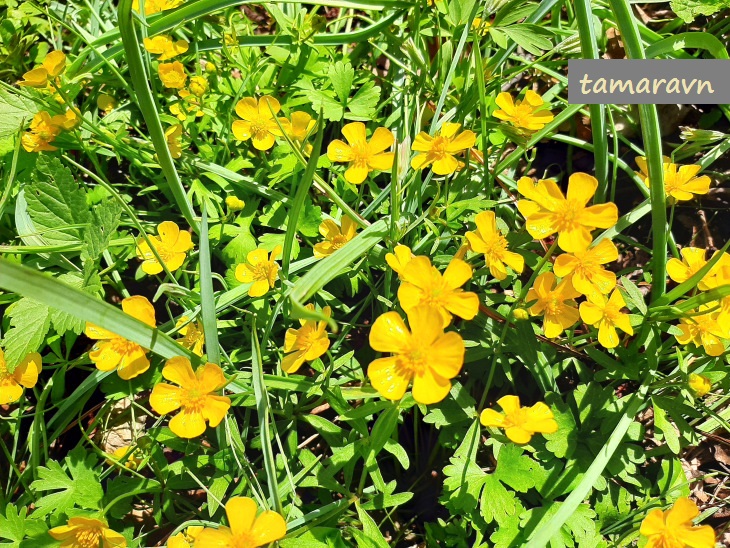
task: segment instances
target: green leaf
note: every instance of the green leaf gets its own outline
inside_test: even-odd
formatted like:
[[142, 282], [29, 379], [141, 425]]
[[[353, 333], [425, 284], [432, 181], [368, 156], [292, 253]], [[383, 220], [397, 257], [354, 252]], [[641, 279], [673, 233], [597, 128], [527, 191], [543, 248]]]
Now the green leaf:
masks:
[[11, 93], [4, 88], [0, 88], [0, 112], [2, 112], [0, 119], [0, 139], [17, 134], [23, 124], [28, 124], [38, 110], [38, 108], [34, 102], [19, 95]]
[[358, 517], [362, 524], [362, 531], [354, 530], [352, 531], [357, 543], [358, 548], [388, 548], [388, 544], [376, 522], [363, 510], [360, 504], [356, 502]]
[[32, 182], [25, 187], [25, 198], [27, 202], [28, 212], [36, 229], [47, 243], [51, 245], [82, 241], [82, 228], [90, 221], [90, 215], [86, 200], [86, 194], [74, 180], [70, 171], [56, 158], [40, 156], [31, 175]]
[[693, 22], [698, 15], [712, 15], [726, 8], [730, 8], [730, 0], [671, 0], [670, 5], [672, 10], [687, 23]]
[[28, 509], [22, 506], [19, 512], [13, 504], [8, 503], [5, 509], [5, 515], [0, 515], [0, 539], [6, 539], [12, 541], [11, 543], [4, 543], [0, 544], [4, 548], [18, 548], [21, 542], [25, 537], [25, 519]]
[[576, 449], [578, 438], [578, 433], [574, 417], [570, 409], [562, 400], [558, 394], [550, 393], [545, 395], [545, 400], [553, 412], [556, 421], [558, 425], [558, 430], [551, 434], [544, 434], [546, 441], [546, 449], [559, 458], [570, 458]]
[[[552, 47], [552, 43], [550, 39], [554, 34], [540, 26], [524, 23], [504, 27], [500, 27], [501, 32], [525, 50], [534, 55], [539, 56]], [[493, 29], [489, 32], [494, 33]]]
[[514, 491], [507, 490], [504, 486], [494, 474], [489, 474], [484, 481], [484, 486], [480, 501], [480, 507], [481, 515], [488, 524], [495, 520], [500, 526], [508, 521], [511, 516], [521, 513], [524, 509], [516, 497]]
[[341, 103], [346, 104], [349, 98], [354, 78], [355, 72], [352, 66], [349, 62], [345, 63], [339, 61], [329, 67], [328, 75], [334, 90], [340, 100]]
[[121, 219], [122, 206], [115, 200], [106, 199], [92, 209], [91, 214], [92, 222], [88, 227], [84, 234], [85, 251], [82, 255], [82, 258], [96, 259], [107, 249], [111, 236], [117, 228]]
[[349, 120], [370, 120], [375, 115], [380, 98], [381, 87], [375, 85], [373, 81], [368, 81], [361, 86], [355, 94], [353, 98], [348, 101], [347, 106], [349, 113], [344, 116]]
[[97, 460], [95, 454], [89, 454], [83, 447], [79, 446], [68, 454], [65, 459], [66, 467], [71, 475], [67, 474], [57, 461], [48, 460], [48, 467], [39, 466], [38, 471], [38, 479], [31, 484], [31, 488], [43, 492], [54, 491], [39, 498], [36, 504], [36, 510], [40, 515], [65, 513], [75, 506], [87, 509], [99, 509], [103, 493], [98, 475], [94, 472], [93, 468]]
[[654, 413], [654, 423], [656, 428], [661, 431], [668, 447], [675, 454], [679, 454], [681, 447], [679, 437], [674, 426], [667, 417], [666, 411], [659, 406], [654, 398], [652, 398]]
[[[86, 322], [65, 312], [50, 307], [50, 317], [52, 326], [57, 333], [62, 334], [68, 331], [72, 331], [78, 335], [82, 333], [85, 327]], [[66, 273], [57, 278], [70, 286], [81, 290], [94, 296], [99, 297], [102, 289], [101, 280], [96, 272], [92, 276], [89, 280], [84, 280], [81, 276], [75, 273]]]
[[639, 310], [641, 314], [647, 314], [647, 306], [643, 295], [639, 289], [629, 278], [622, 276], [620, 280], [621, 284], [625, 291], [628, 297], [627, 302], [629, 304], [633, 304], [635, 308]]
[[498, 457], [498, 463], [494, 475], [500, 480], [517, 491], [524, 493], [537, 485], [545, 471], [539, 464], [539, 463], [528, 456], [523, 454], [523, 449], [516, 445], [512, 444], [507, 444], [501, 448]]
[[29, 298], [22, 298], [8, 307], [6, 314], [10, 319], [10, 328], [4, 335], [3, 344], [8, 371], [13, 372], [16, 366], [30, 353], [38, 351], [44, 343], [46, 335], [50, 327], [50, 309], [44, 304]]

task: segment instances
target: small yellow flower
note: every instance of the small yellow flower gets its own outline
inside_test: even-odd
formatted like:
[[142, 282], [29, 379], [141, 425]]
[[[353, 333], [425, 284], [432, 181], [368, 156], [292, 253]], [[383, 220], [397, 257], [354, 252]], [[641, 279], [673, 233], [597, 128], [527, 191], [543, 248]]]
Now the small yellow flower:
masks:
[[496, 118], [510, 123], [514, 126], [521, 129], [529, 131], [535, 131], [543, 129], [545, 125], [551, 122], [554, 118], [551, 112], [546, 109], [546, 105], [540, 95], [531, 90], [527, 90], [524, 100], [519, 100], [515, 103], [511, 95], [507, 92], [503, 92], [498, 95], [495, 101], [500, 110], [495, 110], [493, 114]]
[[277, 277], [279, 266], [276, 260], [281, 254], [282, 250], [281, 246], [277, 245], [272, 251], [270, 255], [265, 249], [259, 248], [248, 253], [247, 258], [247, 263], [240, 264], [236, 267], [235, 274], [236, 279], [242, 283], [253, 283], [248, 291], [248, 295], [252, 297], [260, 297], [267, 293], [270, 289], [274, 287]]
[[328, 144], [327, 155], [332, 162], [348, 162], [349, 166], [344, 175], [345, 179], [352, 184], [361, 184], [371, 171], [387, 171], [391, 169], [394, 161], [394, 153], [385, 151], [393, 145], [394, 139], [392, 132], [384, 127], [377, 127], [368, 143], [365, 125], [361, 122], [353, 122], [345, 125], [342, 129], [342, 133], [346, 139], [347, 143], [337, 139]]
[[64, 53], [60, 51], [53, 51], [47, 54], [40, 67], [37, 67], [32, 70], [27, 72], [23, 76], [23, 80], [17, 85], [38, 88], [45, 88], [48, 84], [50, 80], [62, 74], [65, 69], [66, 63], [66, 57]]
[[[147, 357], [147, 349], [112, 332], [87, 322], [84, 334], [89, 338], [97, 341], [88, 356], [100, 371], [116, 370], [121, 379], [128, 380], [142, 374], [149, 369], [150, 363]], [[132, 296], [122, 300], [122, 310], [127, 314], [154, 328], [156, 325], [154, 308], [147, 298], [143, 296]]]
[[170, 112], [174, 115], [181, 121], [187, 120], [188, 115], [192, 114], [196, 117], [202, 117], [204, 113], [201, 99], [186, 89], [183, 89], [178, 92], [179, 99], [180, 100], [170, 105]]
[[580, 296], [571, 283], [570, 279], [564, 279], [555, 287], [556, 279], [555, 274], [547, 272], [542, 274], [537, 277], [532, 288], [528, 292], [526, 298], [527, 303], [536, 301], [529, 309], [530, 314], [534, 316], [544, 315], [543, 330], [547, 338], [555, 338], [577, 322], [580, 316], [578, 309], [573, 299]]
[[110, 112], [116, 108], [117, 104], [116, 100], [113, 96], [103, 93], [98, 96], [97, 101], [97, 107], [101, 110], [106, 113]]
[[353, 239], [357, 231], [357, 225], [350, 217], [345, 215], [341, 220], [341, 225], [330, 219], [325, 220], [320, 224], [319, 229], [320, 234], [325, 238], [325, 241], [315, 244], [313, 253], [315, 257], [322, 258], [330, 255], [342, 247], [348, 242]]
[[472, 278], [472, 269], [467, 263], [459, 259], [453, 259], [442, 275], [431, 263], [427, 256], [419, 256], [410, 260], [403, 270], [402, 275], [403, 282], [398, 289], [398, 296], [403, 310], [407, 313], [412, 309], [420, 305], [429, 305], [438, 310], [442, 318], [442, 328], [448, 326], [452, 319], [452, 314], [467, 320], [473, 319], [479, 311], [479, 298], [476, 293], [464, 291], [460, 288]]
[[406, 266], [415, 256], [411, 251], [411, 249], [407, 246], [399, 244], [395, 246], [394, 253], [388, 253], [385, 257], [386, 261], [392, 270], [396, 272], [401, 280], [403, 279], [403, 271]]
[[[120, 462], [125, 467], [132, 470], [137, 470], [142, 461], [142, 458], [136, 450], [127, 444], [116, 449], [112, 454], [115, 460]], [[106, 462], [111, 465], [116, 465], [114, 461], [107, 459]]]
[[68, 109], [65, 114], [52, 116], [51, 123], [65, 130], [71, 130], [78, 126], [81, 120], [74, 110]]
[[567, 198], [553, 180], [540, 180], [536, 186], [530, 177], [522, 177], [518, 182], [518, 192], [527, 199], [517, 201], [517, 207], [526, 220], [525, 226], [529, 234], [537, 239], [543, 239], [558, 232], [558, 245], [566, 252], [584, 251], [592, 242], [591, 231], [596, 228], [609, 228], [615, 225], [618, 219], [618, 209], [612, 202], [590, 206], [586, 206], [595, 193], [599, 182], [593, 177], [584, 173], [574, 173], [569, 178]]
[[244, 141], [251, 139], [255, 149], [264, 151], [270, 149], [275, 143], [276, 138], [282, 135], [276, 120], [276, 115], [280, 110], [280, 103], [273, 97], [266, 95], [257, 100], [252, 97], [246, 97], [238, 101], [235, 108], [236, 114], [243, 120], [235, 120], [232, 125], [232, 130], [237, 140]]
[[587, 302], [581, 303], [579, 309], [582, 320], [588, 324], [598, 328], [598, 339], [600, 344], [606, 348], [615, 348], [619, 343], [619, 338], [616, 329], [617, 327], [629, 335], [633, 335], [633, 330], [628, 315], [620, 310], [627, 306], [621, 294], [616, 288], [608, 299], [603, 295], [595, 292], [587, 296]]
[[610, 239], [605, 238], [592, 248], [559, 255], [554, 264], [554, 271], [556, 275], [562, 278], [570, 277], [572, 284], [577, 291], [584, 295], [590, 295], [596, 292], [603, 294], [609, 294], [616, 285], [616, 274], [605, 269], [601, 265], [616, 261], [618, 257], [618, 250]]
[[29, 130], [22, 135], [21, 142], [24, 148], [28, 152], [55, 151], [57, 147], [50, 145], [60, 133], [62, 129], [57, 123], [58, 119], [54, 120], [47, 111], [39, 111], [32, 119]]
[[191, 321], [186, 316], [182, 316], [176, 324], [176, 328], [178, 328], [178, 333], [183, 337], [177, 341], [184, 347], [190, 350], [195, 354], [199, 356], [203, 356], [203, 348], [205, 341], [205, 339], [203, 327], [199, 321]]
[[479, 17], [474, 17], [472, 24], [472, 29], [482, 36], [487, 35], [492, 24], [488, 21], [484, 21]]
[[686, 497], [678, 498], [672, 508], [666, 511], [659, 509], [652, 510], [641, 523], [640, 534], [648, 538], [644, 548], [715, 548], [715, 534], [713, 528], [707, 525], [699, 526], [693, 526], [693, 520], [697, 518], [700, 513], [697, 505]]
[[217, 71], [217, 66], [211, 61], [207, 61], [203, 67], [206, 73], [211, 74], [215, 74]]
[[698, 397], [702, 397], [709, 393], [712, 387], [712, 382], [706, 377], [702, 375], [693, 373], [689, 375], [688, 382], [689, 387], [694, 393]]
[[725, 351], [725, 345], [723, 341], [730, 338], [730, 331], [718, 321], [720, 315], [720, 311], [710, 312], [707, 311], [711, 309], [710, 305], [702, 305], [695, 314], [684, 318], [680, 318], [680, 323], [678, 327], [682, 331], [682, 335], [674, 335], [680, 344], [685, 344], [693, 343], [698, 347], [702, 346], [707, 354], [714, 357], [722, 355]]
[[177, 124], [166, 128], [165, 135], [166, 143], [171, 156], [174, 159], [179, 159], [182, 155], [182, 147], [181, 143], [182, 131], [182, 124]]
[[108, 527], [107, 523], [101, 520], [97, 519], [81, 517], [73, 517], [68, 520], [67, 524], [53, 528], [48, 531], [51, 537], [58, 541], [62, 541], [58, 548], [123, 548], [127, 546], [127, 542], [123, 535], [114, 531]]
[[[144, 0], [144, 11], [147, 16], [173, 9], [182, 5], [185, 0]], [[140, 8], [140, 0], [133, 0], [133, 9], [139, 13]]]
[[181, 409], [169, 422], [169, 428], [176, 435], [182, 438], [194, 438], [204, 433], [207, 421], [211, 427], [216, 427], [223, 419], [227, 413], [231, 402], [228, 397], [216, 395], [228, 382], [219, 366], [209, 363], [202, 365], [194, 372], [188, 359], [184, 357], [178, 356], [167, 361], [162, 371], [164, 378], [178, 385], [174, 386], [166, 383], [159, 383], [155, 385], [150, 396], [150, 405], [155, 412], [162, 415]]
[[524, 258], [519, 254], [509, 251], [506, 238], [497, 229], [495, 212], [491, 211], [485, 211], [478, 214], [475, 220], [477, 227], [475, 232], [467, 232], [465, 236], [473, 252], [484, 254], [486, 265], [490, 270], [492, 276], [501, 281], [507, 277], [506, 263], [515, 273], [521, 273], [524, 268]]
[[195, 541], [195, 548], [257, 548], [268, 545], [286, 535], [287, 527], [284, 518], [276, 512], [267, 510], [257, 515], [258, 509], [256, 502], [252, 499], [247, 497], [234, 497], [229, 500], [225, 506], [229, 527], [221, 526], [216, 529], [206, 528], [199, 533]]
[[16, 367], [12, 374], [8, 370], [3, 350], [0, 348], [0, 405], [4, 405], [12, 403], [20, 399], [23, 393], [23, 388], [32, 388], [36, 385], [42, 366], [42, 359], [39, 353], [32, 353], [27, 355]]
[[181, 532], [170, 538], [168, 540], [166, 548], [193, 548], [196, 538], [205, 527], [200, 526], [190, 526], [186, 528], [185, 532]]
[[280, 123], [291, 140], [300, 143], [304, 142], [313, 131], [316, 125], [316, 120], [313, 119], [311, 115], [306, 112], [300, 111], [291, 112], [290, 118], [279, 118]]
[[374, 388], [385, 398], [391, 400], [399, 400], [405, 393], [410, 382], [413, 381], [412, 397], [419, 403], [430, 404], [442, 401], [449, 393], [452, 379], [460, 372], [463, 364], [465, 349], [462, 337], [456, 332], [444, 333], [442, 317], [438, 309], [427, 304], [411, 308], [407, 313], [410, 331], [396, 311], [387, 312], [376, 319], [372, 326], [369, 336], [370, 347], [379, 352], [388, 352], [395, 355], [377, 359], [370, 363], [367, 374]]
[[[697, 195], [707, 194], [711, 183], [711, 179], [705, 175], [698, 177], [696, 176], [701, 169], [701, 165], [686, 165], [682, 166], [672, 163], [669, 157], [663, 156], [663, 175], [666, 195], [678, 201], [685, 201], [693, 199]], [[638, 174], [649, 188], [650, 186], [646, 157], [637, 157], [635, 160], [640, 169]]]
[[158, 73], [164, 87], [168, 88], [179, 89], [183, 88], [185, 86], [187, 79], [187, 75], [185, 72], [184, 67], [180, 62], [176, 61], [171, 63], [161, 63], [158, 67]]
[[[701, 248], [686, 247], [679, 250], [683, 260], [675, 258], [670, 259], [667, 263], [666, 269], [669, 277], [677, 283], [681, 283], [689, 279], [706, 265], [708, 261], [705, 260], [706, 250]], [[716, 276], [723, 265], [722, 259], [716, 263], [699, 282], [697, 286], [699, 289], [705, 291], [716, 287], [717, 280]]]
[[165, 61], [171, 59], [188, 51], [189, 47], [189, 43], [185, 40], [181, 40], [173, 41], [171, 37], [167, 35], [159, 35], [151, 38], [144, 38], [144, 46], [147, 51], [155, 55], [159, 55], [159, 61]]
[[244, 201], [235, 196], [229, 196], [225, 198], [225, 202], [230, 211], [239, 211], [244, 209], [245, 205]]
[[[300, 320], [301, 327], [297, 329], [289, 328], [285, 336], [284, 351], [286, 355], [282, 362], [282, 370], [290, 374], [295, 373], [305, 361], [311, 362], [320, 357], [326, 352], [330, 344], [326, 331], [327, 321]], [[328, 319], [331, 315], [331, 309], [328, 305], [321, 311]], [[305, 307], [311, 311], [315, 310], [314, 305], [310, 304]]]
[[203, 96], [207, 92], [208, 88], [208, 83], [207, 79], [201, 76], [194, 76], [190, 78], [189, 89], [192, 93], [198, 97]]
[[[159, 224], [157, 228], [159, 236], [148, 236], [149, 240], [168, 269], [172, 272], [181, 267], [186, 257], [186, 253], [194, 247], [190, 233], [186, 231], [180, 231], [176, 223], [168, 221]], [[137, 243], [137, 257], [144, 261], [141, 266], [144, 273], [151, 275], [158, 274], [163, 271], [163, 267], [160, 263], [147, 242], [141, 237]]]
[[531, 407], [521, 407], [519, 397], [509, 395], [501, 397], [497, 402], [504, 412], [502, 414], [492, 409], [484, 409], [480, 416], [480, 421], [483, 426], [500, 428], [505, 430], [505, 434], [514, 444], [528, 444], [535, 433], [555, 433], [558, 429], [558, 425], [550, 408], [544, 402], [539, 402]]
[[476, 141], [476, 134], [468, 129], [460, 133], [461, 124], [449, 122], [445, 122], [434, 137], [423, 131], [416, 136], [412, 146], [412, 150], [418, 152], [411, 161], [411, 168], [420, 170], [433, 164], [432, 171], [438, 175], [446, 175], [451, 174], [462, 167], [463, 163], [456, 159], [455, 155], [473, 147]]

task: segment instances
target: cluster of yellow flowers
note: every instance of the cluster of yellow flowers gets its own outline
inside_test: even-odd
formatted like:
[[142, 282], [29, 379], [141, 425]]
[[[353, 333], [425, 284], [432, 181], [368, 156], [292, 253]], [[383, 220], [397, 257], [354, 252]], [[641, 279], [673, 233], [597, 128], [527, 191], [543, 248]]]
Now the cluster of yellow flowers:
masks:
[[50, 145], [63, 130], [71, 130], [75, 128], [80, 121], [76, 113], [72, 110], [68, 109], [65, 114], [59, 114], [51, 116], [47, 111], [41, 111], [35, 114], [31, 122], [30, 127], [23, 135], [21, 139], [21, 143], [24, 149], [28, 152], [55, 151], [57, 147]]
[[[242, 119], [233, 121], [232, 130], [235, 138], [240, 141], [246, 141], [250, 139], [257, 150], [264, 151], [268, 150], [274, 146], [277, 137], [281, 137], [285, 134], [294, 142], [301, 146], [314, 129], [317, 124], [308, 113], [301, 111], [292, 112], [289, 118], [275, 116], [281, 111], [281, 106], [278, 100], [268, 95], [264, 95], [259, 99], [252, 97], [245, 97], [238, 101], [235, 107], [235, 113]], [[303, 152], [307, 153], [311, 148], [305, 147]]]
[[58, 77], [65, 71], [66, 65], [66, 55], [60, 51], [53, 51], [48, 53], [42, 62], [41, 65], [25, 73], [22, 80], [17, 84], [24, 87], [29, 87], [51, 91], [56, 91]]

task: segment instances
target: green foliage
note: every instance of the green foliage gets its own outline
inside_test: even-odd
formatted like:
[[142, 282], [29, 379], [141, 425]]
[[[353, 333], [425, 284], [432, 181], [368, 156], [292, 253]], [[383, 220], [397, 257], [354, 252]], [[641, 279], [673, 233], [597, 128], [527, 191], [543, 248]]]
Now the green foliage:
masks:
[[694, 21], [696, 17], [703, 15], [710, 16], [715, 14], [724, 9], [730, 8], [730, 1], [726, 0], [672, 0], [670, 4], [673, 11], [686, 22], [690, 23]]

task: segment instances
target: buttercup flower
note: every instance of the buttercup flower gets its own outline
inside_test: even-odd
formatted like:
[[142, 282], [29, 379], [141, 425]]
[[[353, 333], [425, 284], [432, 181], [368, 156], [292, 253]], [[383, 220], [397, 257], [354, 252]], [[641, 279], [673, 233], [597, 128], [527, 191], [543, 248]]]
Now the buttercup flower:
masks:
[[189, 47], [189, 43], [185, 40], [180, 40], [174, 41], [169, 35], [160, 35], [144, 39], [144, 46], [147, 51], [155, 55], [159, 55], [159, 61], [163, 61], [171, 59], [188, 51]]
[[682, 331], [682, 335], [674, 335], [680, 344], [685, 344], [693, 343], [698, 347], [702, 346], [707, 354], [714, 357], [722, 355], [725, 351], [725, 346], [722, 340], [730, 338], [730, 333], [726, 326], [723, 326], [718, 320], [720, 313], [719, 311], [711, 312], [707, 312], [712, 308], [708, 305], [701, 305], [696, 314], [686, 317], [680, 319], [679, 329]]
[[587, 296], [587, 302], [581, 303], [579, 309], [582, 320], [588, 324], [598, 328], [598, 339], [600, 344], [606, 348], [615, 348], [619, 343], [619, 338], [616, 329], [617, 327], [629, 335], [633, 335], [633, 330], [628, 315], [620, 310], [627, 306], [621, 294], [616, 288], [608, 299], [600, 293], [592, 293]]
[[[152, 15], [157, 13], [175, 8], [183, 4], [184, 0], [144, 0], [144, 7], [145, 15]], [[133, 9], [139, 13], [140, 8], [140, 0], [133, 0]]]
[[167, 128], [165, 132], [165, 137], [167, 146], [173, 159], [179, 159], [182, 155], [182, 148], [181, 144], [182, 128], [182, 124], [177, 124]]
[[167, 548], [193, 548], [196, 539], [199, 534], [205, 527], [199, 526], [190, 526], [186, 528], [185, 532], [181, 532], [168, 539], [167, 544]]
[[105, 112], [110, 112], [116, 108], [117, 102], [113, 96], [103, 93], [98, 96], [97, 101], [97, 107], [101, 110]]
[[407, 246], [399, 244], [395, 246], [394, 253], [388, 253], [385, 257], [386, 261], [391, 268], [393, 270], [399, 275], [400, 279], [403, 279], [403, 271], [405, 267], [415, 256], [411, 251], [411, 249]]
[[385, 151], [393, 145], [394, 139], [392, 132], [384, 127], [379, 127], [374, 131], [370, 141], [367, 141], [365, 125], [361, 122], [353, 122], [345, 125], [342, 129], [342, 133], [346, 139], [347, 143], [337, 139], [332, 141], [328, 146], [327, 153], [328, 158], [334, 162], [349, 162], [349, 166], [344, 175], [345, 179], [352, 184], [360, 184], [366, 179], [368, 174], [373, 171], [387, 171], [391, 169], [394, 161], [394, 153]]
[[221, 526], [216, 529], [206, 528], [201, 531], [195, 540], [194, 548], [256, 548], [265, 546], [285, 536], [287, 528], [284, 518], [276, 512], [268, 510], [257, 515], [258, 508], [254, 500], [247, 497], [234, 497], [228, 501], [225, 507], [229, 527]]
[[40, 67], [37, 67], [32, 70], [25, 73], [22, 80], [17, 85], [38, 88], [45, 88], [51, 79], [55, 78], [65, 71], [66, 61], [66, 57], [64, 53], [60, 51], [52, 51], [47, 54]]
[[[185, 260], [187, 251], [191, 250], [194, 246], [192, 242], [190, 233], [186, 231], [180, 231], [177, 223], [166, 221], [159, 224], [157, 228], [159, 236], [147, 236], [150, 242], [168, 269], [172, 272], [180, 268]], [[137, 243], [137, 257], [143, 260], [142, 271], [149, 275], [155, 275], [163, 271], [163, 267], [158, 260], [146, 240], [140, 238]]]
[[686, 497], [678, 498], [671, 509], [664, 511], [657, 509], [652, 510], [643, 520], [640, 529], [640, 534], [648, 538], [644, 548], [713, 548], [715, 544], [715, 534], [713, 528], [707, 525], [701, 526], [694, 526], [692, 521], [700, 515], [697, 505]]
[[199, 321], [190, 321], [186, 316], [182, 316], [176, 324], [179, 333], [183, 338], [178, 340], [181, 345], [190, 350], [195, 354], [199, 356], [203, 356], [203, 348], [205, 339], [203, 327]]
[[5, 405], [16, 401], [20, 399], [23, 393], [23, 388], [31, 388], [36, 385], [40, 371], [42, 367], [42, 359], [39, 353], [32, 353], [27, 355], [16, 367], [12, 373], [9, 373], [3, 350], [0, 348], [0, 405]]
[[599, 182], [593, 177], [584, 173], [575, 173], [570, 176], [566, 198], [556, 183], [551, 180], [540, 180], [536, 186], [530, 177], [522, 177], [518, 182], [518, 192], [528, 199], [517, 201], [517, 207], [526, 220], [525, 226], [530, 235], [537, 239], [543, 239], [558, 232], [558, 244], [564, 251], [573, 252], [584, 250], [589, 246], [592, 240], [590, 231], [596, 228], [609, 228], [615, 225], [618, 219], [618, 211], [615, 204], [610, 203], [587, 206], [596, 191]]
[[23, 147], [28, 152], [54, 151], [58, 148], [50, 144], [60, 133], [62, 128], [58, 124], [59, 120], [55, 117], [52, 118], [48, 112], [40, 111], [32, 119], [29, 130], [22, 135], [21, 142]]
[[[133, 470], [137, 469], [142, 461], [142, 458], [137, 451], [127, 444], [116, 449], [112, 454], [114, 458], [127, 468]], [[107, 458], [106, 462], [113, 465], [115, 463]]]
[[208, 89], [208, 83], [207, 79], [201, 76], [194, 76], [190, 78], [189, 89], [195, 96], [200, 97], [206, 93]]
[[185, 86], [187, 79], [187, 75], [185, 72], [184, 67], [180, 62], [176, 61], [171, 63], [161, 63], [158, 67], [158, 73], [164, 87], [168, 88], [179, 89], [183, 88]]
[[302, 111], [291, 112], [290, 119], [284, 118], [279, 118], [280, 123], [289, 137], [293, 141], [301, 143], [305, 141], [308, 136], [312, 133], [316, 125], [316, 120], [314, 120], [310, 114]]
[[183, 89], [178, 92], [179, 100], [176, 102], [170, 105], [170, 112], [174, 115], [181, 121], [187, 120], [188, 115], [193, 115], [196, 117], [201, 117], [205, 114], [202, 107], [202, 103], [200, 98], [186, 89]]
[[357, 230], [357, 224], [348, 216], [344, 214], [339, 225], [331, 219], [324, 220], [320, 225], [319, 232], [325, 239], [325, 241], [315, 244], [314, 249], [314, 256], [318, 258], [322, 258], [330, 255], [354, 238]]
[[702, 397], [709, 393], [711, 389], [712, 385], [711, 381], [706, 377], [702, 375], [693, 373], [689, 375], [688, 382], [689, 388], [694, 392], [697, 397]]
[[475, 220], [477, 227], [475, 232], [466, 232], [466, 238], [473, 252], [484, 254], [486, 265], [490, 270], [492, 276], [501, 281], [507, 277], [507, 271], [505, 265], [509, 266], [515, 273], [521, 273], [524, 268], [524, 258], [519, 254], [509, 251], [506, 238], [497, 229], [495, 212], [491, 211], [485, 211], [478, 214]]
[[236, 139], [243, 141], [251, 139], [255, 148], [262, 151], [270, 149], [275, 144], [275, 138], [282, 135], [275, 118], [280, 109], [280, 103], [273, 97], [266, 95], [257, 100], [252, 97], [246, 97], [237, 102], [235, 109], [236, 113], [242, 120], [233, 121], [232, 130]]
[[482, 20], [480, 17], [474, 17], [472, 24], [472, 29], [482, 36], [487, 35], [491, 26], [491, 22]]
[[248, 295], [252, 297], [260, 297], [274, 287], [277, 277], [279, 266], [276, 260], [281, 254], [282, 250], [281, 246], [277, 245], [272, 251], [270, 255], [265, 249], [259, 248], [250, 252], [247, 256], [247, 263], [240, 264], [236, 267], [235, 274], [236, 279], [242, 283], [253, 283], [249, 289]]
[[168, 360], [162, 371], [164, 378], [178, 385], [174, 386], [166, 383], [159, 383], [155, 385], [150, 396], [150, 405], [155, 412], [162, 415], [181, 409], [169, 422], [169, 428], [176, 435], [182, 438], [193, 438], [199, 436], [205, 432], [207, 421], [211, 427], [216, 427], [223, 420], [231, 404], [229, 397], [216, 395], [228, 382], [219, 366], [211, 363], [206, 363], [193, 372], [190, 362], [187, 358], [179, 356]]
[[539, 402], [531, 407], [521, 407], [519, 397], [510, 395], [501, 397], [497, 402], [504, 412], [502, 414], [492, 409], [484, 409], [480, 416], [480, 421], [483, 426], [500, 428], [505, 430], [506, 436], [513, 442], [517, 444], [528, 444], [535, 433], [555, 433], [558, 429], [558, 425], [550, 408], [544, 402]]
[[53, 539], [61, 541], [60, 548], [123, 548], [127, 546], [126, 540], [121, 534], [116, 532], [109, 528], [105, 522], [98, 519], [79, 517], [73, 517], [68, 520], [67, 524], [50, 529], [48, 532]]
[[235, 196], [228, 196], [225, 200], [226, 205], [230, 211], [239, 211], [244, 209], [245, 205], [244, 201]]
[[419, 403], [430, 404], [442, 401], [448, 394], [451, 387], [451, 379], [457, 376], [463, 364], [465, 350], [464, 343], [460, 335], [454, 332], [444, 333], [442, 316], [437, 308], [426, 305], [421, 305], [410, 309], [407, 313], [410, 331], [396, 311], [387, 312], [376, 319], [372, 326], [369, 337], [370, 347], [379, 352], [388, 352], [395, 355], [377, 359], [370, 363], [367, 373], [374, 388], [385, 398], [391, 400], [399, 400], [405, 393], [409, 383], [413, 381], [413, 397]]
[[[682, 166], [672, 163], [669, 157], [663, 155], [663, 171], [665, 190], [666, 195], [678, 201], [685, 201], [693, 199], [697, 195], [707, 194], [712, 180], [706, 175], [695, 177], [701, 169], [701, 165], [686, 165]], [[647, 186], [650, 187], [646, 157], [637, 157], [635, 160], [640, 169], [639, 175]]]
[[[679, 250], [683, 260], [675, 258], [670, 259], [667, 263], [666, 270], [669, 277], [677, 283], [681, 283], [687, 280], [704, 267], [708, 263], [705, 259], [706, 250], [701, 248], [686, 247]], [[715, 277], [723, 265], [722, 259], [715, 264], [699, 282], [697, 287], [701, 290], [705, 291], [714, 288], [716, 280]]]
[[555, 287], [556, 279], [555, 274], [547, 272], [540, 275], [536, 278], [533, 287], [529, 289], [526, 298], [527, 302], [537, 301], [528, 309], [532, 316], [544, 315], [543, 330], [547, 338], [554, 338], [560, 335], [563, 331], [577, 322], [579, 318], [579, 312], [573, 299], [581, 295], [573, 287], [569, 278], [564, 279]]
[[525, 96], [524, 100], [519, 100], [515, 102], [509, 93], [503, 92], [498, 95], [495, 101], [500, 110], [495, 110], [493, 114], [496, 118], [510, 123], [514, 126], [521, 129], [529, 131], [535, 131], [543, 129], [545, 125], [551, 122], [554, 118], [551, 112], [546, 109], [546, 105], [540, 95], [531, 90], [527, 90]]
[[[290, 374], [296, 372], [305, 361], [310, 362], [322, 356], [328, 350], [330, 343], [326, 331], [327, 321], [300, 320], [301, 327], [297, 329], [289, 328], [285, 336], [284, 351], [286, 355], [282, 362], [282, 370]], [[327, 305], [322, 311], [328, 319], [331, 315], [331, 308]], [[313, 312], [315, 309], [312, 303], [305, 307]]]
[[74, 110], [68, 109], [65, 114], [53, 116], [51, 121], [56, 125], [65, 130], [71, 130], [78, 126], [80, 122], [79, 117]]
[[556, 275], [562, 278], [570, 277], [573, 286], [576, 290], [584, 295], [589, 295], [596, 292], [607, 295], [616, 285], [616, 274], [600, 266], [618, 260], [618, 250], [611, 240], [605, 238], [591, 248], [584, 250], [578, 250], [571, 254], [567, 253], [559, 255], [555, 261], [553, 269]]
[[[146, 355], [147, 349], [112, 332], [87, 322], [85, 330], [86, 336], [97, 341], [88, 356], [100, 371], [111, 371], [116, 369], [120, 378], [128, 380], [137, 376], [148, 370], [150, 363]], [[125, 313], [142, 322], [152, 327], [156, 326], [154, 307], [145, 296], [132, 296], [122, 300], [122, 309]]]
[[479, 298], [476, 293], [463, 291], [462, 287], [472, 276], [472, 269], [467, 263], [459, 259], [452, 259], [443, 275], [432, 265], [428, 257], [419, 256], [410, 260], [403, 269], [402, 274], [403, 281], [398, 290], [398, 297], [403, 308], [406, 313], [418, 306], [424, 304], [430, 305], [438, 310], [442, 318], [442, 328], [448, 326], [452, 319], [452, 314], [471, 321], [476, 315], [479, 307]]
[[423, 131], [416, 136], [411, 149], [419, 153], [411, 161], [411, 168], [416, 169], [422, 169], [431, 165], [433, 173], [440, 175], [452, 174], [464, 164], [455, 158], [455, 154], [465, 151], [474, 146], [476, 139], [476, 134], [468, 129], [460, 133], [461, 124], [449, 122], [445, 122], [434, 137]]

